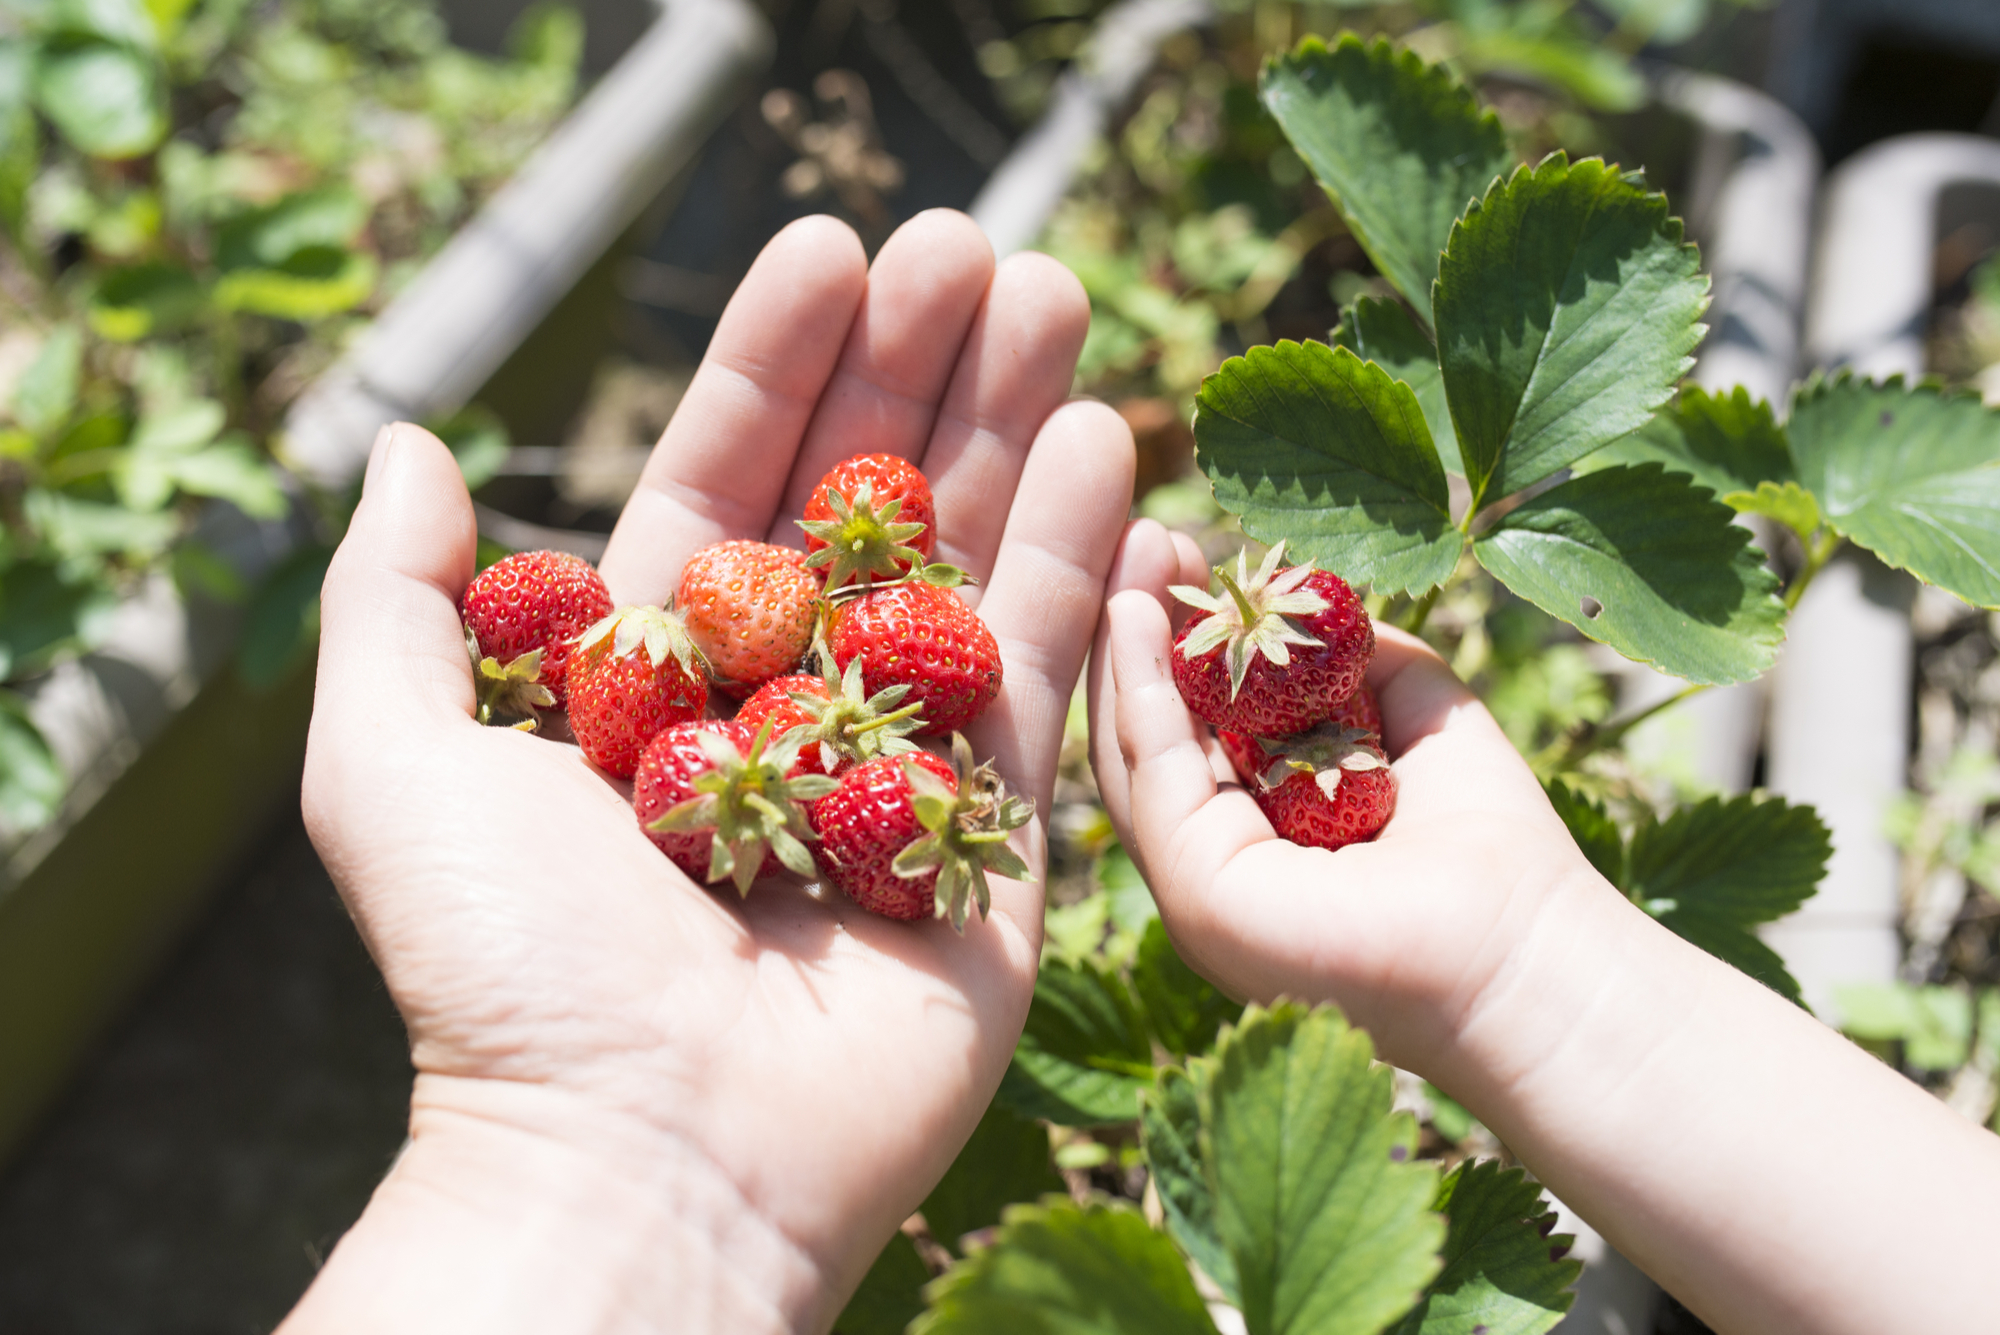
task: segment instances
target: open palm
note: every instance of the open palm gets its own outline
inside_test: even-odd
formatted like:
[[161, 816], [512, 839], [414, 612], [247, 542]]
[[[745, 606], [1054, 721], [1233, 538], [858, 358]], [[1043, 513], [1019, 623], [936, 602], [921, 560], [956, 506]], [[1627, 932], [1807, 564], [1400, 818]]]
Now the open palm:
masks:
[[[473, 692], [454, 603], [473, 573], [473, 514], [450, 455], [427, 433], [401, 426], [377, 448], [354, 524], [326, 580], [321, 666], [304, 799], [310, 828], [409, 1026], [417, 1069], [414, 1134], [469, 1118], [642, 1154], [654, 1144], [695, 1159], [738, 1208], [796, 1251], [809, 1295], [767, 1295], [824, 1328], [889, 1233], [951, 1162], [1001, 1078], [1030, 1001], [1041, 939], [1040, 887], [996, 880], [991, 916], [957, 937], [944, 922], [894, 923], [782, 882], [759, 883], [745, 902], [691, 883], [641, 833], [623, 792], [564, 744], [472, 722]], [[1133, 448], [1123, 422], [1099, 404], [1065, 403], [1089, 311], [1075, 279], [1038, 255], [995, 264], [982, 235], [960, 214], [930, 213], [901, 228], [870, 268], [852, 232], [827, 218], [798, 222], [770, 244], [733, 299], [704, 362], [613, 535], [601, 569], [618, 603], [660, 602], [696, 549], [728, 537], [800, 544], [796, 518], [814, 481], [841, 457], [886, 451], [917, 460], [935, 487], [941, 559], [964, 567], [981, 582], [967, 592], [999, 641], [1006, 679], [998, 700], [969, 733], [976, 752], [1046, 810], [1065, 713], [1130, 496]], [[1019, 839], [1031, 867], [1044, 866], [1040, 822]]]

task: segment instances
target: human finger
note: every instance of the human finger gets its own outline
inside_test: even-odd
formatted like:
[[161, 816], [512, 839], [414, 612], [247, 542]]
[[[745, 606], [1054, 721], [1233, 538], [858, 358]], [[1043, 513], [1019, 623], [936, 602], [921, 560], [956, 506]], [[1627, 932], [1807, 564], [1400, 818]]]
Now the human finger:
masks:
[[[1022, 252], [1001, 264], [962, 350], [921, 463], [934, 488], [939, 532], [937, 559], [959, 565], [983, 581], [995, 570], [995, 559], [1015, 512], [997, 500], [1014, 495], [1030, 452], [1048, 420], [1070, 394], [1076, 363], [1089, 323], [1089, 303], [1079, 281], [1065, 267], [1044, 255]], [[1120, 518], [1129, 506], [1130, 480], [1117, 500]], [[967, 598], [975, 604], [985, 595], [975, 588]]]
[[672, 592], [689, 555], [715, 541], [764, 536], [771, 528], [803, 436], [839, 357], [866, 287], [866, 255], [851, 227], [819, 215], [792, 223], [766, 245], [726, 308], [701, 365], [650, 459], [611, 536], [601, 570], [618, 602], [658, 603]]
[[1121, 763], [1128, 775], [1130, 841], [1127, 847], [1166, 914], [1192, 913], [1232, 859], [1275, 836], [1253, 801], [1241, 788], [1220, 790], [1204, 745], [1205, 730], [1187, 709], [1172, 678], [1170, 628], [1165, 609], [1151, 594], [1129, 589], [1114, 596], [1107, 606], [1110, 663], [1115, 687], [1116, 730]]
[[1163, 602], [1168, 585], [1179, 580], [1182, 566], [1172, 534], [1156, 521], [1142, 518], [1127, 525], [1106, 581], [1105, 605], [1100, 612], [1091, 650], [1086, 687], [1092, 766], [1099, 794], [1115, 830], [1125, 839], [1130, 820], [1129, 777], [1119, 750], [1115, 721], [1116, 691], [1109, 656], [1110, 628], [1108, 601], [1126, 590], [1137, 590]]
[[886, 453], [921, 461], [968, 334], [986, 297], [996, 269], [992, 249], [980, 228], [965, 213], [933, 208], [915, 216], [891, 234], [868, 269], [865, 290], [832, 372], [809, 424], [767, 540], [798, 546], [803, 538], [795, 522], [810, 498], [813, 486], [840, 460], [864, 453]]

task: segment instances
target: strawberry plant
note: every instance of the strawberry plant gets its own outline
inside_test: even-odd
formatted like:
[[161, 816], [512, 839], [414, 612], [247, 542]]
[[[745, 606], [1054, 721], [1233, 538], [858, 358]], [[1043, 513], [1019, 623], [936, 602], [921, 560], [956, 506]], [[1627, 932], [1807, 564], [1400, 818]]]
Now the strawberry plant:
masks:
[[[195, 535], [202, 507], [220, 499], [263, 521], [284, 516], [293, 490], [270, 446], [287, 405], [512, 169], [570, 103], [582, 44], [578, 15], [557, 5], [534, 8], [516, 29], [513, 55], [495, 60], [452, 48], [434, 6], [402, 0], [43, 0], [0, 6], [0, 756], [0, 825], [19, 832], [49, 819], [67, 782], [29, 717], [19, 686], [100, 640], [111, 605], [159, 572], [208, 596], [250, 601], [245, 674], [274, 679], [307, 632], [327, 551], [315, 545], [254, 592]], [[319, 498], [329, 528], [341, 523], [343, 498]]]
[[[1687, 683], [1680, 695], [1760, 676], [1780, 655], [1787, 613], [1836, 551], [1850, 543], [1977, 606], [2000, 606], [2000, 417], [1941, 387], [1815, 375], [1783, 407], [1681, 384], [1703, 335], [1708, 283], [1677, 219], [1639, 173], [1558, 152], [1519, 164], [1500, 125], [1450, 73], [1411, 54], [1349, 36], [1329, 45], [1311, 39], [1264, 65], [1261, 100], [1391, 291], [1354, 299], [1326, 337], [1252, 346], [1204, 379], [1193, 403], [1197, 464], [1246, 535], [1367, 589], [1376, 616], [1422, 630], [1434, 612], [1480, 590], [1473, 626], [1503, 597]], [[1125, 858], [1100, 863], [1101, 894], [1049, 913], [1050, 952], [995, 1114], [1046, 1123], [1067, 1198], [1024, 1167], [1012, 1191], [994, 1188], [972, 1235], [941, 1233], [926, 1208], [873, 1271], [839, 1330], [1220, 1330], [1210, 1310], [1226, 1304], [1247, 1331], [1548, 1331], [1562, 1316], [1574, 1276], [1535, 1186], [1465, 1154], [1478, 1134], [1441, 1093], [1420, 1143], [1414, 1119], [1391, 1112], [1390, 1072], [1371, 1063], [1367, 1039], [1324, 1009], [1238, 1010], [1178, 960]], [[1561, 733], [1535, 756], [1559, 812], [1598, 871], [1660, 923], [1796, 1001], [1799, 987], [1755, 932], [1814, 893], [1831, 847], [1813, 810], [1753, 794], [1664, 810], [1606, 803], [1588, 759], [1622, 739], [1642, 714]], [[1917, 1048], [1914, 1059], [1991, 1073], [1990, 1037], [1965, 992], [1868, 997], [1859, 1031]], [[1239, 601], [1225, 580], [1206, 595], [1215, 614]]]

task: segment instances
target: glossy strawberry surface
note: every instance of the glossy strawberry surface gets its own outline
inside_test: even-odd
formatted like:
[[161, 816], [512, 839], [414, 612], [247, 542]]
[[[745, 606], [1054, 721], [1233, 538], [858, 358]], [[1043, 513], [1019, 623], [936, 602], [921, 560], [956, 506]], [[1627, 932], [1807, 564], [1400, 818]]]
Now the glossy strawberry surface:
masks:
[[804, 568], [804, 555], [795, 549], [748, 541], [726, 541], [700, 550], [685, 565], [675, 600], [695, 644], [706, 658], [721, 690], [742, 698], [766, 681], [795, 669], [811, 643], [820, 580]]
[[1373, 839], [1393, 813], [1396, 791], [1395, 778], [1378, 746], [1364, 742], [1367, 749], [1386, 763], [1382, 768], [1340, 771], [1335, 794], [1329, 799], [1313, 774], [1294, 772], [1274, 789], [1266, 790], [1258, 778], [1272, 759], [1256, 741], [1242, 734], [1223, 731], [1217, 735], [1238, 776], [1281, 838], [1304, 846], [1333, 849]]
[[622, 654], [615, 651], [614, 639], [608, 636], [579, 650], [569, 663], [569, 723], [585, 755], [605, 771], [622, 778], [631, 778], [648, 743], [668, 727], [699, 718], [707, 704], [708, 683], [672, 655], [655, 665], [643, 643]]
[[[921, 531], [902, 544], [920, 553], [926, 562], [934, 558], [936, 547], [936, 523], [934, 499], [927, 480], [917, 466], [891, 453], [855, 456], [836, 465], [815, 485], [802, 514], [807, 523], [831, 522], [837, 517], [826, 496], [830, 487], [851, 505], [865, 484], [870, 490], [872, 508], [879, 513], [890, 502], [899, 502], [895, 523], [924, 525]], [[827, 541], [807, 535], [808, 556], [828, 546]], [[906, 561], [899, 563], [899, 573], [906, 573], [911, 565]]]
[[[772, 739], [781, 738], [792, 728], [817, 721], [810, 711], [789, 697], [795, 693], [812, 695], [823, 700], [830, 698], [825, 680], [815, 675], [796, 674], [775, 678], [765, 683], [743, 703], [735, 721], [746, 725], [753, 735], [766, 721], [772, 722]], [[825, 773], [817, 747], [806, 747], [801, 750], [794, 773]]]
[[[704, 732], [727, 738], [741, 752], [748, 754], [756, 733], [738, 720], [704, 720], [677, 724], [659, 733], [645, 748], [633, 777], [633, 805], [642, 830], [674, 807], [697, 796], [693, 780], [715, 768], [696, 740]], [[712, 831], [680, 833], [647, 830], [648, 837], [698, 884], [706, 883], [711, 861]], [[767, 853], [757, 875], [777, 875], [784, 869], [775, 855]]]
[[836, 886], [867, 910], [895, 919], [916, 920], [934, 916], [937, 872], [910, 878], [899, 877], [891, 867], [896, 856], [926, 833], [916, 817], [904, 764], [918, 764], [956, 793], [958, 780], [951, 764], [927, 752], [902, 756], [885, 756], [855, 767], [843, 775], [838, 790], [814, 803], [809, 814], [820, 841], [816, 849], [822, 869]]
[[990, 705], [1002, 685], [1002, 666], [996, 641], [984, 623], [952, 590], [915, 582], [886, 586], [838, 605], [833, 613], [830, 644], [840, 670], [859, 659], [868, 693], [903, 683], [911, 688], [903, 702], [922, 705], [922, 733], [940, 735], [964, 728]]
[[559, 705], [566, 698], [567, 668], [573, 639], [612, 611], [613, 601], [600, 575], [586, 560], [568, 553], [544, 550], [513, 553], [475, 576], [459, 601], [460, 615], [476, 639], [480, 652], [504, 665], [538, 648], [543, 651], [539, 682], [549, 688]]
[[1301, 584], [1326, 601], [1323, 611], [1289, 618], [1297, 631], [1319, 642], [1316, 646], [1288, 645], [1289, 663], [1281, 666], [1260, 654], [1251, 660], [1239, 689], [1233, 694], [1223, 646], [1189, 658], [1181, 648], [1207, 617], [1198, 615], [1177, 635], [1171, 664], [1175, 682], [1189, 708], [1215, 728], [1270, 738], [1301, 732], [1329, 719], [1360, 685], [1376, 648], [1373, 627], [1360, 598], [1344, 580], [1328, 572], [1313, 570]]

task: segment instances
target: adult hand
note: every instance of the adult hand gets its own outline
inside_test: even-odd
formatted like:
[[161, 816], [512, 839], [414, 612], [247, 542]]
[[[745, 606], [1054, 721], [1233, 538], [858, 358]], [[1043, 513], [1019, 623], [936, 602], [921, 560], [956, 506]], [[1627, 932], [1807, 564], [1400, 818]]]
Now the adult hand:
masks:
[[[945, 922], [895, 923], [777, 881], [756, 885], [747, 899], [691, 883], [646, 839], [619, 789], [564, 744], [472, 722], [474, 693], [454, 603], [473, 573], [474, 518], [451, 456], [428, 434], [405, 425], [385, 434], [370, 461], [362, 503], [326, 580], [320, 672], [303, 799], [310, 831], [408, 1023], [416, 1068], [411, 1145], [287, 1329], [551, 1331], [621, 1328], [826, 1330], [886, 1238], [948, 1166], [999, 1083], [1029, 1005], [1041, 945], [1041, 887], [995, 880], [991, 916], [956, 936]], [[896, 452], [920, 463], [936, 494], [939, 552], [981, 581], [965, 592], [996, 635], [1005, 665], [1001, 696], [968, 734], [1014, 788], [1048, 807], [1063, 722], [1130, 496], [1134, 463], [1129, 431], [1102, 405], [1066, 402], [1089, 311], [1079, 284], [1055, 262], [1029, 253], [999, 265], [970, 219], [940, 210], [901, 227], [870, 267], [853, 232], [825, 217], [798, 222], [772, 241], [742, 284], [613, 536], [601, 569], [618, 603], [660, 602], [693, 551], [728, 537], [801, 544], [795, 524], [812, 485], [835, 461], [862, 452]], [[1019, 836], [1031, 867], [1045, 865], [1040, 821]]]

